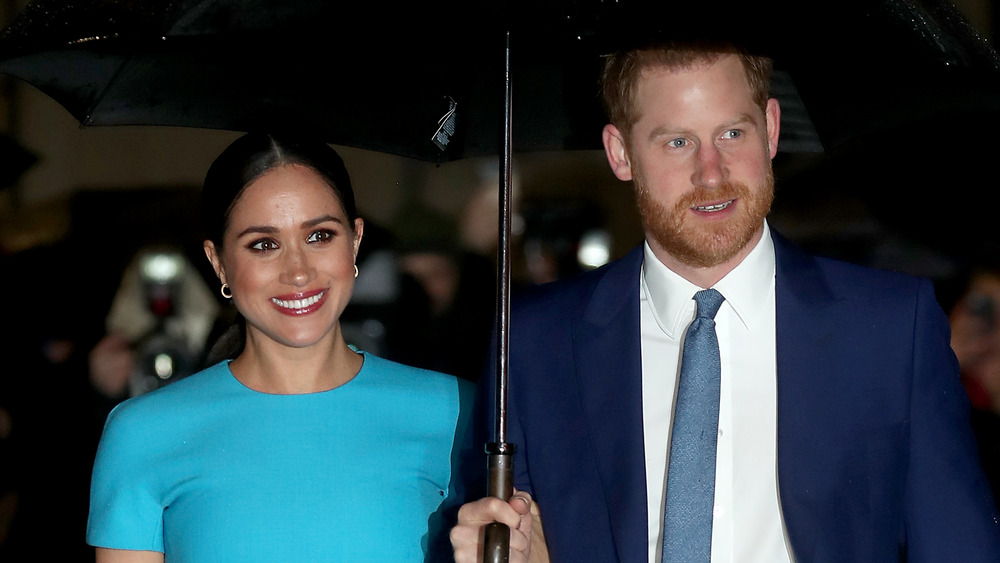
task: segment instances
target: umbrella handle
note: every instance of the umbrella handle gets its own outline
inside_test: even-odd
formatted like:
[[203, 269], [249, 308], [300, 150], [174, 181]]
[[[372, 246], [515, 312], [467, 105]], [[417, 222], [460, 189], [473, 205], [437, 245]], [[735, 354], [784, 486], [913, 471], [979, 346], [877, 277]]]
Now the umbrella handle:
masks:
[[[516, 450], [515, 444], [490, 442], [486, 447], [488, 470], [487, 495], [509, 501], [513, 494], [513, 456]], [[509, 551], [510, 529], [507, 525], [497, 522], [493, 522], [484, 526], [483, 563], [507, 563], [509, 559]]]
[[510, 530], [507, 525], [497, 522], [493, 522], [484, 526], [483, 563], [509, 563], [510, 550], [509, 546]]

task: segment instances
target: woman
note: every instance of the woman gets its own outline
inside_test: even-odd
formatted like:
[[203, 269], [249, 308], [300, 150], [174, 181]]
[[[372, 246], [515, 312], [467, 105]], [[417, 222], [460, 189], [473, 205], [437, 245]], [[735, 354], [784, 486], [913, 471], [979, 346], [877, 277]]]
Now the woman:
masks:
[[221, 283], [222, 294], [233, 301], [240, 315], [242, 336], [233, 350], [233, 359], [121, 404], [109, 416], [95, 463], [87, 537], [103, 561], [421, 561], [437, 538], [439, 514], [448, 501], [453, 443], [466, 426], [458, 420], [471, 390], [456, 378], [397, 364], [347, 346], [338, 321], [351, 295], [364, 224], [356, 214], [349, 176], [339, 156], [324, 143], [288, 141], [251, 133], [237, 140], [218, 157], [206, 176], [203, 198], [206, 254]]

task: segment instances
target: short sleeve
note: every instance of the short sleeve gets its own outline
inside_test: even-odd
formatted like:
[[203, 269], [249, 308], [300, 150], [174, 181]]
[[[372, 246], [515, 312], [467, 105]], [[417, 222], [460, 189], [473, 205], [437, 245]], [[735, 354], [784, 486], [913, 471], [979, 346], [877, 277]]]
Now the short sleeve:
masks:
[[151, 441], [144, 438], [143, 425], [126, 402], [115, 408], [108, 417], [99, 445], [92, 476], [90, 506], [87, 528], [87, 542], [92, 546], [119, 549], [163, 551], [163, 508], [154, 489], [150, 451]]

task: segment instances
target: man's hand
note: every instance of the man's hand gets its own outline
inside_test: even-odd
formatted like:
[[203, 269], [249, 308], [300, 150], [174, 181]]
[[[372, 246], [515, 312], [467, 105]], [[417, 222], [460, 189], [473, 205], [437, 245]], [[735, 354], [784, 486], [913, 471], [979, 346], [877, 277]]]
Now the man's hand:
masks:
[[507, 525], [511, 529], [510, 548], [510, 563], [543, 563], [549, 561], [541, 525], [540, 513], [537, 505], [527, 493], [516, 490], [508, 503], [497, 498], [489, 497], [463, 505], [458, 514], [458, 524], [451, 530], [450, 537], [454, 552], [456, 563], [480, 563], [482, 559], [483, 526], [492, 522], [499, 522]]

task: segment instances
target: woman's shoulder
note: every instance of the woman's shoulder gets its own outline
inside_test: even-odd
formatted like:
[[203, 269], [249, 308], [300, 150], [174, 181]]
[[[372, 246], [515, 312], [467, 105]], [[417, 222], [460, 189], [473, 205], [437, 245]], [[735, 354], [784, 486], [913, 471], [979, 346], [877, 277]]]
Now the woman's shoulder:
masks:
[[362, 369], [381, 385], [399, 386], [413, 391], [433, 394], [442, 393], [454, 398], [458, 398], [474, 392], [474, 386], [470, 381], [448, 374], [418, 367], [407, 365], [366, 352], [361, 351], [365, 362]]
[[225, 386], [229, 378], [228, 362], [221, 362], [149, 392], [128, 399], [119, 404], [113, 409], [108, 418], [108, 425], [114, 422], [121, 423], [138, 424], [145, 420], [162, 421], [161, 416], [172, 413], [178, 413], [190, 406], [198, 407], [207, 401], [212, 400]]
[[364, 365], [362, 369], [377, 372], [380, 376], [404, 379], [405, 381], [422, 382], [452, 382], [460, 379], [445, 373], [409, 365], [378, 356], [372, 353], [364, 351], [359, 351], [364, 358]]
[[376, 395], [384, 413], [383, 421], [394, 419], [411, 434], [426, 436], [438, 436], [440, 443], [450, 448], [457, 432], [464, 435], [467, 430], [475, 396], [475, 386], [472, 382], [452, 375], [399, 363], [362, 351], [365, 358], [363, 370], [367, 375], [363, 380], [367, 387], [367, 396]]

